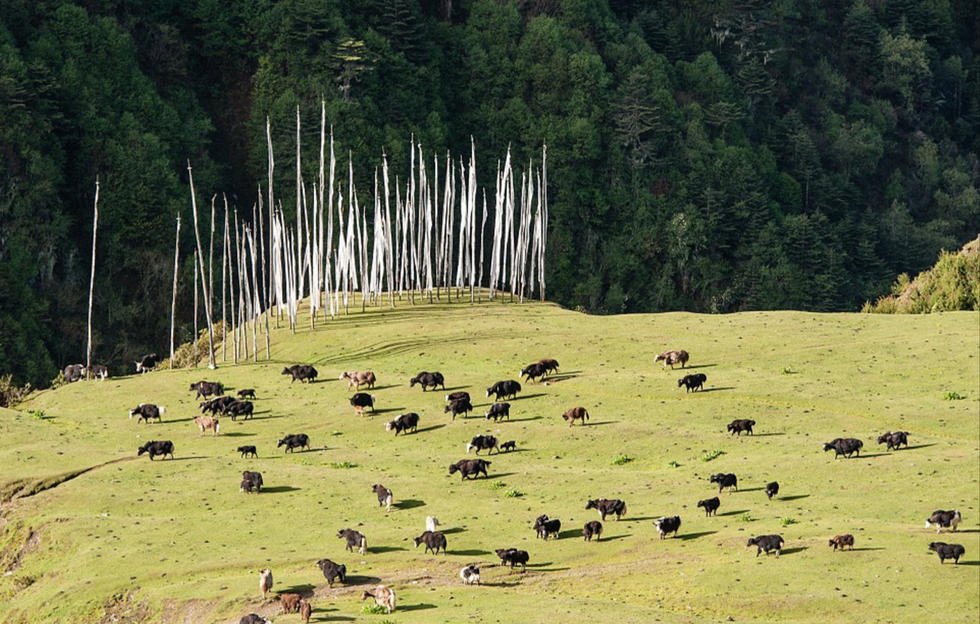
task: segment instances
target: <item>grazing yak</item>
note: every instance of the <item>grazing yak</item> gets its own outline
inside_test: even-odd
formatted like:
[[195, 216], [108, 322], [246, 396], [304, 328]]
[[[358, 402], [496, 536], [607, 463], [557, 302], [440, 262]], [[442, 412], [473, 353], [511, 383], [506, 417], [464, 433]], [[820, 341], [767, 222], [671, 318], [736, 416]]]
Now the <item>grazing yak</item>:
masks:
[[557, 360], [548, 358], [542, 358], [537, 364], [543, 367], [547, 373], [557, 372], [559, 368], [559, 364]]
[[615, 514], [617, 521], [627, 513], [627, 507], [624, 501], [617, 499], [606, 499], [591, 499], [587, 501], [586, 510], [592, 509], [596, 509], [600, 515], [600, 520], [605, 521], [607, 515]]
[[487, 450], [489, 455], [496, 448], [499, 454], [499, 451], [497, 438], [491, 435], [478, 435], [472, 438], [471, 442], [466, 445], [466, 452], [475, 449], [477, 455], [482, 450]]
[[719, 493], [725, 488], [729, 488], [729, 493], [737, 489], [737, 475], [730, 473], [720, 473], [712, 475], [709, 479], [709, 482], [718, 484], [719, 488]]
[[311, 383], [315, 381], [318, 375], [318, 371], [313, 366], [302, 364], [296, 364], [285, 368], [284, 368], [281, 374], [291, 376], [291, 384], [297, 380], [304, 382]]
[[533, 527], [536, 531], [537, 537], [542, 539], [547, 540], [549, 536], [553, 536], [557, 540], [559, 537], [561, 522], [559, 519], [549, 519], [548, 515], [543, 514], [536, 519]]
[[463, 480], [470, 479], [476, 479], [481, 473], [484, 477], [488, 477], [487, 468], [492, 462], [482, 459], [462, 459], [449, 466], [449, 475], [454, 474], [459, 471]]
[[362, 393], [358, 392], [351, 396], [349, 401], [351, 406], [354, 407], [356, 413], [361, 414], [365, 408], [371, 407], [369, 408], [374, 412], [374, 398], [370, 395], [366, 393]]
[[751, 436], [753, 433], [753, 428], [757, 422], [749, 419], [736, 419], [727, 426], [727, 430], [732, 434], [737, 434], [739, 437], [742, 432], [746, 432]]
[[886, 432], [877, 438], [877, 444], [887, 444], [886, 449], [889, 451], [894, 450], [898, 451], [901, 445], [908, 447], [908, 438], [909, 432], [899, 431], [895, 432]]
[[694, 391], [703, 390], [703, 385], [707, 380], [707, 376], [702, 373], [697, 373], [684, 376], [684, 377], [678, 380], [678, 387], [686, 386], [686, 392], [690, 392]]
[[339, 579], [341, 583], [346, 583], [346, 566], [342, 564], [338, 564], [326, 558], [317, 561], [316, 564], [327, 581], [329, 586], [332, 587], [335, 580]]
[[338, 531], [337, 536], [339, 538], [345, 539], [347, 551], [352, 552], [355, 547], [358, 548], [360, 554], [366, 554], [366, 537], [358, 531], [348, 528], [346, 528]]
[[303, 433], [299, 434], [288, 434], [277, 442], [277, 448], [285, 446], [286, 448], [284, 452], [294, 452], [294, 449], [301, 448], [309, 449], [309, 438], [307, 434]]
[[253, 416], [254, 407], [253, 403], [249, 401], [243, 401], [235, 400], [226, 406], [224, 413], [230, 416], [232, 421], [236, 421], [237, 417], [241, 416], [245, 420], [249, 419]]
[[389, 615], [396, 607], [396, 596], [394, 590], [384, 585], [379, 585], [370, 590], [365, 590], [362, 594], [362, 601], [369, 597], [373, 598], [376, 604], [384, 608]]
[[271, 620], [268, 620], [259, 615], [254, 613], [251, 613], [239, 619], [239, 624], [272, 624]]
[[212, 416], [198, 416], [193, 419], [195, 423], [199, 428], [202, 436], [206, 431], [210, 430], [214, 436], [219, 435], [220, 425], [219, 418]]
[[526, 571], [526, 566], [529, 560], [529, 555], [527, 551], [510, 548], [504, 549], [496, 549], [495, 552], [502, 564], [509, 564], [510, 568], [513, 569], [515, 565], [522, 565], [522, 571]]
[[499, 448], [502, 451], [516, 451], [516, 441], [512, 440], [511, 441], [507, 441], [501, 444]]
[[238, 390], [237, 395], [240, 399], [244, 399], [249, 398], [254, 400], [256, 398], [255, 389], [253, 388], [247, 388]]
[[85, 368], [83, 364], [70, 364], [65, 367], [62, 372], [66, 382], [71, 383], [81, 380], [84, 376], [83, 371]]
[[263, 479], [261, 473], [249, 471], [242, 471], [242, 479], [240, 483], [240, 491], [244, 493], [250, 493], [252, 492], [259, 493], [263, 484]]
[[937, 529], [937, 535], [944, 528], [950, 529], [955, 532], [957, 529], [957, 525], [962, 521], [961, 514], [958, 510], [935, 510], [926, 521], [925, 528], [929, 528], [931, 525], [935, 525]]
[[160, 359], [156, 352], [142, 356], [139, 360], [135, 362], [136, 373], [141, 374], [152, 371], [156, 366]]
[[105, 365], [99, 364], [93, 364], [90, 370], [84, 366], [81, 370], [82, 377], [88, 377], [90, 373], [93, 378], [99, 380], [103, 380], [109, 377], [108, 369]]
[[250, 456], [257, 458], [257, 449], [255, 445], [244, 445], [238, 447], [237, 450], [242, 458]]
[[717, 497], [713, 497], [713, 498], [701, 500], [697, 503], [697, 507], [706, 509], [705, 510], [706, 517], [715, 514], [717, 510], [720, 506], [720, 499]]
[[514, 380], [506, 380], [496, 382], [486, 390], [486, 397], [494, 396], [495, 401], [509, 398], [513, 400], [522, 389], [520, 383]]
[[563, 413], [562, 418], [569, 423], [570, 428], [574, 424], [575, 420], [580, 420], [583, 427], [589, 418], [589, 414], [585, 407], [577, 406], [570, 409]]
[[202, 414], [211, 413], [212, 415], [225, 414], [229, 407], [235, 403], [238, 403], [236, 398], [229, 396], [217, 396], [217, 397], [203, 401], [199, 405]]
[[386, 423], [385, 427], [386, 431], [394, 431], [396, 436], [400, 433], [410, 431], [417, 431], [420, 416], [416, 413], [407, 413], [399, 416], [395, 419]]
[[949, 544], [942, 542], [934, 542], [929, 544], [929, 550], [937, 553], [942, 564], [947, 559], [953, 559], [958, 565], [958, 559], [965, 554], [965, 548], [959, 544]]
[[834, 551], [838, 551], [838, 547], [842, 552], [847, 547], [851, 550], [853, 550], [854, 544], [854, 536], [851, 534], [840, 534], [842, 535], [837, 535], [829, 539], [828, 546], [832, 546]]
[[583, 536], [585, 541], [591, 541], [594, 536], [598, 542], [601, 540], [601, 534], [604, 526], [598, 521], [588, 521], [583, 528]]
[[474, 565], [468, 565], [461, 569], [459, 575], [464, 584], [471, 585], [475, 584], [480, 585], [480, 568]]
[[682, 368], [684, 368], [689, 359], [689, 353], [683, 350], [671, 350], [661, 353], [656, 357], [655, 362], [664, 362], [665, 369], [669, 365], [672, 370], [676, 364], [680, 364]]
[[173, 452], [174, 446], [172, 441], [150, 441], [138, 448], [138, 456], [147, 453], [151, 461], [158, 455], [166, 457], [169, 454], [173, 460]]
[[677, 533], [681, 525], [681, 518], [678, 516], [674, 516], [670, 517], [663, 517], [655, 519], [654, 523], [662, 540], [665, 539], [667, 534], [674, 533], [674, 537], [677, 538]]
[[471, 401], [471, 397], [469, 393], [465, 391], [457, 391], [446, 395], [445, 400], [450, 403], [455, 401], [462, 400], [469, 402]]
[[148, 422], [152, 419], [156, 419], [158, 422], [162, 422], [161, 416], [166, 413], [166, 408], [162, 406], [158, 406], [154, 404], [140, 404], [129, 411], [129, 417], [138, 416], [138, 422]]
[[765, 491], [768, 498], [770, 500], [778, 494], [780, 485], [776, 481], [766, 484]]
[[295, 593], [283, 593], [279, 595], [282, 611], [284, 614], [295, 613], [299, 613], [300, 602], [302, 599], [302, 595]]
[[772, 551], [776, 552], [777, 558], [780, 554], [784, 541], [780, 535], [764, 535], [750, 538], [747, 542], [747, 547], [757, 546], [757, 558], [763, 551], [767, 555]]
[[452, 402], [448, 405], [444, 407], [444, 413], [451, 413], [453, 422], [458, 414], [462, 414], [465, 418], [469, 412], [473, 410], [473, 406], [468, 399], [461, 399]]
[[358, 372], [360, 371], [348, 371], [342, 373], [339, 378], [341, 380], [347, 380], [348, 386], [348, 390], [352, 389], [359, 390], [361, 385], [365, 385], [369, 388], [373, 388], [376, 382], [376, 375], [371, 371]]
[[825, 444], [823, 448], [824, 452], [834, 450], [835, 452], [835, 460], [842, 455], [848, 458], [855, 454], [860, 457], [860, 450], [863, 446], [863, 441], [852, 438], [837, 438]]
[[438, 554], [440, 547], [445, 555], [446, 553], [447, 541], [445, 535], [441, 532], [435, 532], [427, 530], [413, 540], [416, 548], [421, 544], [425, 544], [425, 548], [424, 552], [428, 552], [431, 550], [433, 554]]
[[485, 415], [486, 420], [493, 420], [496, 422], [503, 418], [511, 419], [509, 417], [510, 403], [505, 402], [501, 403], [495, 403], [491, 404]]
[[270, 569], [262, 569], [259, 574], [259, 589], [264, 599], [273, 586], [273, 576]]
[[204, 380], [203, 380], [190, 384], [189, 389], [196, 391], [196, 398], [200, 398], [207, 399], [207, 397], [224, 395], [224, 386], [219, 382], [211, 382]]
[[542, 379], [547, 375], [547, 370], [541, 363], [534, 363], [525, 367], [520, 370], [520, 376], [524, 377], [525, 382], [529, 383], [534, 381], [536, 379]]
[[386, 507], [386, 511], [391, 511], [393, 499], [393, 492], [382, 484], [372, 484], [372, 490], [377, 496], [379, 507]]
[[414, 387], [417, 384], [421, 385], [422, 391], [424, 392], [429, 388], [434, 390], [437, 386], [445, 390], [444, 376], [439, 372], [432, 372], [422, 371], [414, 377], [410, 379], [410, 387]]

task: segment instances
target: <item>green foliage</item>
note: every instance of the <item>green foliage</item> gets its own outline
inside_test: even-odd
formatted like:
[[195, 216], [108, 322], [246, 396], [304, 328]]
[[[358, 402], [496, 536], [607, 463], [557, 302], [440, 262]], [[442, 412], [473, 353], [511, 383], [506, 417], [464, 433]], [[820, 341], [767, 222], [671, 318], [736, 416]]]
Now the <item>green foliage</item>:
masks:
[[357, 467], [357, 464], [346, 460], [341, 462], [331, 462], [330, 465], [332, 468], [339, 469], [351, 469]]
[[372, 604], [366, 604], [362, 605], [361, 610], [364, 614], [378, 615], [387, 613], [386, 608], [380, 605], [374, 603]]
[[785, 517], [780, 519], [781, 526], [785, 527], [793, 525], [799, 523], [796, 519], [789, 517]]
[[[979, 231], [980, 88], [975, 59], [974, 6], [945, 0], [825, 3], [707, 3], [475, 0], [463, 3], [404, 0], [243, 2], [166, 2], [9, 2], [0, 16], [0, 312], [0, 363], [20, 383], [44, 384], [84, 351], [93, 182], [102, 181], [94, 318], [94, 353], [117, 373], [129, 372], [128, 362], [167, 343], [174, 216], [189, 217], [185, 161], [192, 160], [200, 201], [224, 191], [244, 221], [259, 190], [267, 191], [265, 125], [270, 120], [276, 159], [276, 197], [284, 206], [295, 205], [295, 114], [303, 115], [303, 180], [314, 180], [318, 148], [315, 125], [322, 97], [340, 154], [350, 153], [364, 195], [382, 150], [403, 182], [412, 135], [433, 154], [466, 152], [473, 136], [479, 162], [492, 163], [510, 146], [515, 163], [539, 158], [541, 143], [548, 144], [551, 214], [548, 255], [548, 296], [570, 308], [602, 313], [679, 310], [715, 312], [785, 308], [831, 311], [852, 310], [883, 295], [895, 274], [916, 273]], [[183, 229], [176, 333], [180, 342], [193, 340], [191, 228]], [[944, 292], [936, 310], [964, 305], [968, 292]], [[492, 166], [479, 182], [493, 195]]]
[[702, 462], [709, 462], [725, 454], [725, 452], [721, 450], [717, 450], [708, 451], [704, 452], [700, 458]]
[[21, 402], [34, 390], [29, 383], [22, 386], [19, 386], [14, 383], [12, 374], [0, 375], [0, 407], [4, 407], [8, 408], [17, 406]]
[[629, 455], [625, 454], [620, 454], [615, 457], [611, 463], [614, 465], [624, 465], [629, 463], [635, 460], [635, 458]]
[[980, 310], [980, 237], [964, 247], [959, 253], [942, 252], [934, 267], [921, 273], [914, 280], [904, 273], [899, 276], [891, 290], [892, 294], [879, 299], [873, 304], [867, 303], [862, 311], [877, 313], [927, 313], [960, 310]]
[[948, 391], [943, 394], [943, 399], [949, 401], [958, 400], [962, 400], [966, 399], [966, 396], [962, 395], [955, 391]]
[[505, 492], [505, 496], [509, 498], [518, 498], [524, 496], [524, 492], [516, 489], [512, 489]]

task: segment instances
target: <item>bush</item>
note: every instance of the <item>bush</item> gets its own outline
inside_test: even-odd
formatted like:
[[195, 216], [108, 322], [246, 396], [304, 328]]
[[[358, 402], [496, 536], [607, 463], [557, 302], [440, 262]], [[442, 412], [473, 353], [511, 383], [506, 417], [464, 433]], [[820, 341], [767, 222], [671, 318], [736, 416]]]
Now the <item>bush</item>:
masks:
[[862, 311], [872, 313], [926, 313], [961, 310], [980, 310], [980, 237], [964, 246], [959, 253], [942, 252], [934, 266], [912, 279], [906, 274], [899, 275], [891, 290], [891, 294], [881, 297], [873, 304], [869, 302], [863, 306]]
[[624, 454], [619, 454], [612, 462], [613, 465], [624, 465], [633, 461], [635, 458], [631, 456]]
[[386, 614], [387, 612], [383, 606], [376, 604], [364, 604], [362, 607], [362, 612], [368, 614]]
[[964, 395], [960, 395], [958, 392], [952, 391], [948, 391], [943, 395], [943, 399], [948, 401], [957, 400], [963, 400], [966, 398]]
[[[199, 366], [202, 362], [207, 363], [209, 344], [208, 331], [206, 327], [200, 331], [197, 341], [184, 343], [175, 349], [173, 360], [173, 368], [193, 368]], [[214, 342], [216, 357], [220, 356], [220, 352], [223, 323], [218, 321], [213, 324], [214, 332]], [[170, 358], [158, 362], [157, 369], [171, 368]], [[261, 341], [260, 348], [264, 347], [264, 341]], [[230, 342], [228, 347], [232, 348]], [[248, 347], [251, 348], [251, 342]]]
[[705, 462], [709, 462], [715, 459], [720, 456], [725, 454], [725, 452], [721, 450], [716, 450], [705, 452], [701, 457], [701, 461]]
[[334, 462], [329, 465], [333, 468], [340, 469], [348, 469], [357, 467], [357, 464], [349, 461], [343, 461], [341, 462]]
[[799, 523], [798, 522], [798, 521], [792, 518], [782, 518], [781, 521], [782, 526], [788, 526]]
[[505, 493], [505, 496], [511, 498], [516, 498], [521, 497], [525, 494], [522, 491], [514, 489], [511, 489]]
[[18, 386], [14, 383], [12, 374], [8, 374], [0, 377], [0, 407], [10, 408], [15, 406], [24, 400], [34, 390], [29, 382], [23, 386]]

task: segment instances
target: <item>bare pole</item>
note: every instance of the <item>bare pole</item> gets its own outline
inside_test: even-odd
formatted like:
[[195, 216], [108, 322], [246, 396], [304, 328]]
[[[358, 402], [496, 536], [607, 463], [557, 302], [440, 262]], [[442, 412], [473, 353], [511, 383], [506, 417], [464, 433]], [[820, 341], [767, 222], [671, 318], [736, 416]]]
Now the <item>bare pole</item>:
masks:
[[[205, 313], [209, 339], [209, 368], [213, 370], [217, 368], [215, 357], [214, 341], [210, 302], [202, 261], [198, 266], [202, 283]], [[197, 224], [198, 219], [197, 212], [196, 197], [193, 184], [192, 170], [190, 162], [188, 160], [188, 172], [191, 191], [192, 207], [194, 219], [194, 226], [197, 250], [199, 258], [203, 259], [203, 256], [199, 231]]]
[[176, 221], [176, 229], [174, 259], [173, 284], [172, 294], [171, 317], [170, 340], [170, 368], [174, 369], [175, 343], [175, 324], [176, 302], [178, 283], [179, 244], [180, 228], [181, 222], [179, 212]]
[[215, 225], [215, 209], [216, 193], [212, 195], [211, 206], [211, 213], [209, 246], [208, 267], [208, 294], [213, 306], [214, 291], [213, 270], [214, 243]]
[[96, 250], [98, 219], [98, 206], [100, 183], [97, 176], [94, 203], [92, 243], [90, 282], [88, 305], [87, 336], [86, 363], [86, 377], [92, 377], [92, 365], [91, 361], [92, 347], [92, 314], [94, 291], [94, 280], [96, 261]]
[[228, 248], [227, 244], [228, 234], [228, 207], [226, 195], [223, 192], [224, 209], [224, 226], [222, 236], [222, 273], [221, 277], [222, 281], [221, 301], [222, 309], [222, 361], [227, 362], [227, 319], [226, 308], [228, 256]]
[[198, 335], [199, 331], [198, 326], [199, 306], [198, 283], [198, 270], [199, 256], [195, 250], [194, 257], [193, 271], [194, 279], [194, 333], [192, 343], [194, 356], [193, 361], [195, 368], [199, 360], [198, 341]]

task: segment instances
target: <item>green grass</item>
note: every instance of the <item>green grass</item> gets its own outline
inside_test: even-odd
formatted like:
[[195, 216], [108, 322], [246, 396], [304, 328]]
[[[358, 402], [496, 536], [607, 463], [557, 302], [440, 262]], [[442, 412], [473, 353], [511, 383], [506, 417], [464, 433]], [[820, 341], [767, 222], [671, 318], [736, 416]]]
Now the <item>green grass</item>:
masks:
[[[980, 613], [980, 402], [972, 390], [964, 400], [943, 400], [950, 387], [980, 388], [980, 314], [964, 313], [906, 316], [780, 312], [711, 316], [675, 314], [591, 317], [544, 304], [407, 305], [391, 310], [371, 310], [273, 338], [274, 361], [79, 383], [38, 393], [16, 411], [0, 410], [0, 492], [20, 493], [0, 510], [0, 563], [13, 573], [0, 576], [0, 621], [5, 624], [96, 623], [111, 614], [139, 614], [116, 622], [235, 622], [249, 611], [275, 616], [276, 624], [299, 622], [257, 597], [257, 570], [272, 568], [278, 590], [315, 586], [314, 619], [377, 623], [382, 617], [361, 612], [360, 585], [328, 587], [314, 562], [324, 556], [347, 565], [352, 581], [389, 584], [397, 590], [399, 608], [387, 619], [404, 624], [475, 622], [592, 622], [597, 614], [616, 622], [839, 622], [925, 622], [942, 612], [943, 622], [976, 622]], [[201, 436], [190, 420], [197, 410], [188, 383], [204, 378], [258, 390], [254, 420], [221, 422], [222, 436]], [[562, 369], [546, 384], [529, 384], [511, 406], [511, 421], [487, 422], [484, 387], [543, 357], [558, 358]], [[489, 478], [464, 482], [446, 472], [474, 434], [521, 440], [520, 451], [490, 455]], [[376, 414], [354, 415], [340, 371], [373, 369], [378, 375]], [[587, 498], [626, 499], [629, 515], [605, 522], [602, 542], [585, 543], [576, 532], [597, 513], [583, 509]], [[675, 382], [686, 371], [663, 369], [652, 358], [669, 347], [691, 352], [690, 369], [708, 375], [704, 392], [685, 393]], [[449, 542], [448, 555], [426, 555], [412, 543], [429, 515], [439, 517]], [[722, 494], [718, 516], [706, 518], [695, 502], [719, 494], [707, 478], [716, 471], [737, 473], [740, 491]], [[940, 507], [963, 511], [959, 533], [941, 536], [922, 528], [924, 518]], [[475, 398], [475, 416], [453, 422], [442, 410], [444, 393], [465, 388]], [[835, 460], [821, 445], [835, 437], [859, 437], [866, 442], [861, 458]], [[781, 533], [788, 549], [782, 557], [755, 557], [748, 536]], [[493, 549], [526, 548], [532, 557], [526, 575], [499, 567]], [[176, 459], [152, 462], [134, 453], [148, 439], [173, 439]], [[290, 384], [280, 369], [293, 362], [313, 362], [321, 373], [317, 384]], [[926, 546], [937, 539], [964, 544], [966, 558], [943, 567]], [[137, 424], [126, 411], [141, 401], [168, 407], [162, 424]], [[530, 525], [540, 513], [561, 519], [564, 538], [537, 540]], [[410, 410], [422, 415], [418, 433], [394, 436], [383, 423]], [[422, 392], [407, 380], [422, 369], [446, 374], [446, 391]], [[909, 431], [911, 449], [888, 453], [873, 440], [887, 429]], [[335, 532], [353, 527], [368, 537], [368, 554], [347, 553]], [[677, 514], [684, 520], [678, 539], [659, 540], [652, 519]], [[285, 454], [276, 439], [300, 431], [310, 435], [312, 451]], [[266, 487], [258, 496], [238, 493], [240, 472], [262, 471]], [[457, 571], [467, 563], [481, 564], [483, 586], [462, 587]], [[755, 436], [731, 437], [724, 428], [734, 418], [756, 419]], [[858, 548], [843, 555], [826, 547], [829, 536], [854, 533]], [[590, 410], [589, 425], [569, 427], [560, 414], [578, 404]], [[386, 513], [370, 489], [375, 482], [393, 489], [395, 506]], [[781, 495], [769, 502], [761, 488], [778, 479]], [[235, 447], [256, 444], [259, 458], [242, 459]], [[700, 460], [705, 448], [724, 451], [707, 465]]]

